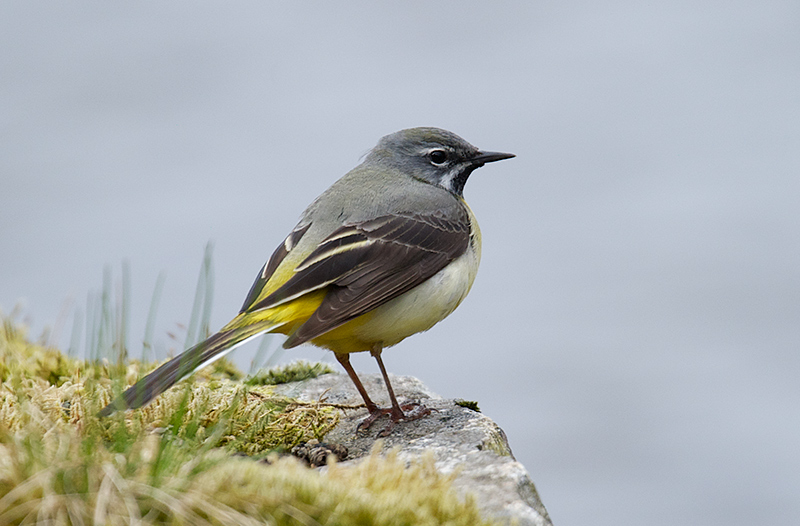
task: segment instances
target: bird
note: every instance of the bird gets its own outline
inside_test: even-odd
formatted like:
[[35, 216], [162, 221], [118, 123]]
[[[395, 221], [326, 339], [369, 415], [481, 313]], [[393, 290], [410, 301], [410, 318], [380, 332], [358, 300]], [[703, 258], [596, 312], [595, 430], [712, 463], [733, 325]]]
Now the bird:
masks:
[[[141, 408], [183, 378], [263, 333], [280, 333], [288, 336], [283, 345], [287, 349], [306, 343], [331, 350], [352, 381], [363, 400], [369, 415], [356, 428], [364, 431], [385, 414], [390, 420], [380, 436], [388, 436], [395, 424], [431, 414], [423, 405], [398, 403], [380, 354], [413, 334], [426, 331], [453, 312], [466, 297], [477, 274], [481, 253], [481, 234], [476, 218], [462, 195], [471, 172], [488, 163], [511, 158], [514, 154], [480, 150], [452, 132], [432, 127], [408, 128], [383, 137], [357, 167], [348, 172], [308, 206], [296, 225], [261, 268], [238, 314], [216, 333], [153, 370], [97, 413], [103, 418], [119, 410]], [[368, 352], [377, 360], [392, 407], [380, 408], [370, 397], [350, 363], [350, 353]]]

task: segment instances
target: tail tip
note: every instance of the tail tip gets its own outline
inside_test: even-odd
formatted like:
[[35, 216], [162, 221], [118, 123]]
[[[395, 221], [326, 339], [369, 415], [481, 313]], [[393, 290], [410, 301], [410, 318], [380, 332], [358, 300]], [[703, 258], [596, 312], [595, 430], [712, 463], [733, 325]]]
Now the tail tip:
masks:
[[131, 408], [126, 404], [125, 400], [120, 397], [114, 400], [98, 412], [97, 415], [100, 418], [108, 417], [118, 411], [125, 410]]
[[112, 403], [106, 406], [97, 413], [97, 417], [102, 418], [107, 417], [114, 413], [117, 409], [114, 403]]

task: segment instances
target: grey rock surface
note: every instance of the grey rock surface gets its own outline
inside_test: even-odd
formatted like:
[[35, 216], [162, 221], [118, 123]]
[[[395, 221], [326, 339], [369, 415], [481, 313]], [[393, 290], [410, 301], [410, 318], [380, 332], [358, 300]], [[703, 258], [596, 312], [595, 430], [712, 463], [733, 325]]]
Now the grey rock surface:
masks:
[[[432, 410], [431, 414], [417, 420], [398, 424], [384, 440], [385, 449], [397, 448], [401, 458], [412, 460], [432, 453], [438, 470], [446, 474], [456, 471], [455, 488], [462, 494], [472, 494], [485, 515], [505, 523], [523, 526], [547, 526], [552, 524], [525, 467], [515, 460], [504, 432], [491, 419], [480, 413], [458, 405], [452, 400], [445, 399], [428, 390], [417, 378], [389, 375], [399, 402], [420, 402]], [[324, 400], [333, 404], [354, 405], [363, 402], [348, 377], [340, 374], [328, 374], [315, 379], [276, 386], [277, 393], [304, 401]], [[339, 425], [325, 437], [325, 441], [344, 444], [350, 452], [346, 463], [355, 463], [370, 453], [380, 432], [388, 422], [387, 418], [379, 419], [369, 431], [356, 433], [357, 424], [367, 416], [366, 408], [346, 410]], [[361, 378], [372, 399], [383, 407], [388, 406], [388, 397], [381, 375], [362, 374]]]

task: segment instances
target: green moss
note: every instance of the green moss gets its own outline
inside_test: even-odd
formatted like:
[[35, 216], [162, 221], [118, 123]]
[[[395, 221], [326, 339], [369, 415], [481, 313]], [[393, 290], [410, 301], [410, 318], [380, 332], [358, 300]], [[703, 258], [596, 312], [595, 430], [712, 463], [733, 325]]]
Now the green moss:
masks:
[[326, 363], [310, 363], [303, 361], [297, 361], [290, 364], [270, 369], [264, 369], [260, 370], [253, 375], [244, 380], [245, 385], [275, 385], [315, 378], [322, 375], [334, 372]]
[[272, 395], [270, 386], [248, 386], [231, 380], [225, 372], [206, 371], [198, 375], [206, 381], [184, 381], [144, 408], [99, 419], [94, 415], [117, 393], [151, 367], [136, 363], [115, 367], [70, 359], [26, 341], [23, 330], [4, 322], [0, 338], [3, 381], [0, 385], [0, 523], [10, 525], [37, 522], [60, 524], [224, 524], [435, 525], [484, 525], [473, 501], [459, 499], [451, 488], [452, 478], [437, 473], [431, 459], [408, 466], [391, 454], [384, 457], [376, 453], [356, 466], [331, 465], [324, 472], [308, 469], [295, 459], [272, 457], [269, 465], [231, 452], [262, 456], [312, 438], [320, 439], [338, 420], [338, 411], [328, 407], [297, 403]]
[[460, 399], [453, 400], [456, 405], [469, 409], [476, 412], [481, 412], [478, 406], [478, 401], [471, 401]]

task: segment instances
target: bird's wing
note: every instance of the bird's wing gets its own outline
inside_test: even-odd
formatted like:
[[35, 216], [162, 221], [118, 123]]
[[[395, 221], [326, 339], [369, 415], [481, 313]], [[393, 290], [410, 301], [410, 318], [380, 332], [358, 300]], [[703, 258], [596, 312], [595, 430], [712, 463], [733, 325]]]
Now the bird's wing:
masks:
[[283, 243], [279, 245], [265, 264], [252, 286], [239, 313], [242, 313], [256, 309], [252, 307], [259, 299], [259, 297], [263, 292], [266, 285], [270, 280], [279, 266], [290, 252], [296, 247], [298, 243], [311, 226], [311, 222], [300, 222], [286, 238]]
[[346, 224], [321, 241], [316, 247], [294, 270], [292, 276], [272, 293], [257, 302], [259, 285], [269, 280], [268, 269], [277, 267], [288, 252], [284, 246], [279, 247], [256, 282], [245, 305], [247, 311], [271, 308], [300, 297], [309, 292], [327, 287], [325, 298], [312, 316], [289, 337], [285, 346], [292, 347], [310, 340], [395, 298], [430, 278], [452, 261], [465, 252], [469, 244], [470, 230], [469, 216], [463, 208], [457, 212], [422, 214], [415, 213], [387, 215], [366, 221]]

